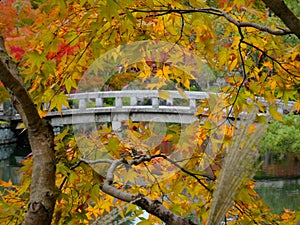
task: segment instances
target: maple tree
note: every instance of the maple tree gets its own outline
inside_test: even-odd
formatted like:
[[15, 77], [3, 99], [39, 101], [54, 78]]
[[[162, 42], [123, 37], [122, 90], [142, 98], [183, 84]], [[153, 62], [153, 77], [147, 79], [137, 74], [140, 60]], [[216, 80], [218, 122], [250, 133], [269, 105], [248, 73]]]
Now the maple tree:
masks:
[[[142, 208], [150, 213], [150, 217], [138, 224], [154, 224], [163, 221], [169, 224], [212, 224], [225, 216], [234, 218], [237, 224], [295, 224], [297, 214], [288, 210], [280, 216], [273, 214], [254, 191], [254, 185], [247, 173], [242, 175], [243, 180], [233, 179], [226, 198], [221, 192], [226, 184], [220, 180], [231, 180], [226, 161], [222, 171], [224, 153], [227, 148], [239, 149], [234, 140], [234, 126], [230, 126], [229, 117], [239, 117], [243, 111], [251, 111], [254, 102], [262, 112], [267, 109], [274, 119], [283, 121], [276, 109], [276, 98], [286, 103], [290, 100], [295, 101], [293, 110], [299, 111], [300, 27], [299, 12], [291, 1], [272, 0], [232, 1], [217, 0], [203, 1], [199, 0], [183, 1], [92, 1], [88, 0], [74, 1], [20, 1], [6, 0], [0, 2], [0, 32], [1, 36], [0, 55], [0, 79], [7, 90], [27, 129], [33, 156], [24, 162], [22, 187], [1, 180], [1, 185], [6, 187], [2, 193], [0, 205], [0, 219], [6, 222], [29, 224], [87, 224], [93, 221], [103, 223], [104, 218], [109, 225], [119, 214], [122, 218], [118, 223], [142, 215]], [[102, 55], [123, 45], [138, 42], [136, 46], [142, 48], [143, 40], [153, 40], [152, 46], [161, 46], [161, 41], [175, 44], [200, 57], [211, 70], [223, 75], [227, 85], [219, 90], [226, 96], [221, 100], [212, 94], [208, 100], [199, 103], [198, 116], [207, 115], [201, 127], [198, 121], [184, 128], [169, 123], [167, 132], [161, 136], [161, 132], [150, 124], [127, 121], [124, 137], [125, 143], [121, 143], [110, 127], [104, 125], [95, 131], [72, 136], [73, 128], [66, 129], [54, 137], [51, 126], [43, 119], [50, 110], [62, 111], [63, 106], [69, 107], [68, 94], [80, 88], [86, 92], [91, 82], [96, 86], [103, 87], [109, 83], [104, 76], [83, 76], [87, 69]], [[162, 89], [171, 81], [173, 85], [181, 94], [190, 89], [190, 80], [200, 77], [199, 68], [180, 57], [163, 54], [146, 56], [139, 62], [121, 65], [118, 83], [111, 81], [117, 89], [133, 80], [149, 81], [148, 87]], [[95, 148], [100, 156], [98, 161], [87, 158], [80, 149], [81, 144]], [[217, 150], [209, 161], [209, 166], [203, 165], [204, 149], [208, 141]], [[249, 162], [255, 162], [255, 151], [246, 144], [237, 142], [252, 154], [244, 155]], [[168, 156], [176, 149], [175, 155], [186, 154], [189, 162], [181, 163]], [[158, 146], [143, 143], [150, 135], [161, 141]], [[184, 64], [190, 73], [168, 63], [171, 57], [175, 65]], [[105, 148], [114, 158], [100, 158]], [[255, 128], [248, 124], [245, 132], [253, 132]], [[218, 113], [226, 111], [225, 122], [218, 124], [224, 116]], [[235, 164], [237, 170], [244, 165], [242, 161]], [[133, 178], [142, 179], [147, 181], [142, 185]], [[107, 64], [103, 71], [109, 72], [111, 68]], [[267, 106], [260, 100], [257, 96], [265, 98]], [[247, 143], [254, 140], [239, 138]], [[50, 103], [48, 109], [44, 107], [45, 103]]]

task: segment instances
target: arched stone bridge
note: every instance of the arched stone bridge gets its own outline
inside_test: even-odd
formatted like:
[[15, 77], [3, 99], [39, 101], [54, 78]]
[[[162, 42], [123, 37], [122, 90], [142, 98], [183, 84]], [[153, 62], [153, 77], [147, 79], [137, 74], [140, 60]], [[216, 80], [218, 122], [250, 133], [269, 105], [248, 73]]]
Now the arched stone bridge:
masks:
[[120, 128], [122, 121], [130, 119], [134, 121], [173, 122], [188, 124], [191, 123], [198, 118], [194, 115], [196, 111], [196, 101], [209, 97], [207, 92], [185, 92], [185, 96], [183, 96], [177, 91], [138, 90], [124, 90], [122, 91], [96, 92], [92, 92], [71, 94], [69, 100], [70, 98], [71, 109], [63, 110], [61, 117], [57, 112], [52, 112], [48, 113], [48, 117], [51, 117], [51, 121], [52, 125], [71, 124], [111, 122], [114, 130]]
[[[192, 92], [186, 91], [184, 97], [177, 91], [137, 90], [122, 90], [124, 91], [91, 92], [71, 94], [69, 98], [71, 109], [64, 108], [61, 115], [59, 112], [49, 112], [47, 116], [53, 126], [57, 126], [71, 124], [76, 124], [100, 122], [111, 122], [115, 128], [119, 127], [121, 122], [130, 118], [134, 121], [172, 122], [183, 123], [188, 124], [198, 119], [195, 117], [196, 107], [196, 101], [209, 97], [209, 93], [205, 92]], [[290, 102], [286, 105], [279, 101], [277, 101], [278, 111], [282, 113], [285, 110], [290, 111], [294, 103]], [[10, 120], [15, 121], [20, 120], [20, 116], [17, 114], [12, 114]], [[3, 112], [2, 115], [0, 113], [0, 120], [7, 119]]]

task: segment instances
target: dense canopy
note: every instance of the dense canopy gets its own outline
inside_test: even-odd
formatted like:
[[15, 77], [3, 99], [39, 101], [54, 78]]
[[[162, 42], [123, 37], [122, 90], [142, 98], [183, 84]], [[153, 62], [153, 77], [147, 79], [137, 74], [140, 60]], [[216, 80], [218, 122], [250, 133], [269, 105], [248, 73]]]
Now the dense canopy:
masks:
[[[300, 216], [286, 209], [282, 215], [273, 214], [254, 190], [254, 183], [251, 179], [258, 155], [256, 145], [270, 117], [259, 114], [258, 110], [271, 116], [274, 120], [283, 121], [282, 116], [277, 110], [278, 102], [295, 101], [289, 113], [300, 111], [299, 87], [300, 51], [300, 9], [298, 1], [288, 0], [253, 0], [249, 1], [233, 0], [162, 0], [137, 1], [133, 0], [76, 0], [35, 1], [1, 0], [0, 5], [0, 95], [3, 102], [10, 98], [21, 116], [28, 134], [33, 155], [24, 161], [22, 186], [1, 180], [0, 221], [5, 224], [121, 224], [142, 215], [144, 209], [150, 214], [148, 219], [141, 218], [140, 224], [208, 224], [218, 224], [222, 221], [229, 224], [296, 224]], [[159, 89], [162, 101], [169, 98], [167, 90], [177, 90], [183, 97], [186, 91], [204, 90], [210, 92], [209, 98], [196, 104], [198, 121], [186, 126], [174, 123], [154, 123], [125, 121], [122, 136], [112, 130], [110, 124], [93, 124], [96, 129], [85, 128], [84, 132], [79, 132], [75, 126], [68, 127], [55, 136], [49, 123], [44, 119], [48, 112], [57, 110], [63, 114], [63, 108], [73, 106], [67, 99], [71, 93], [86, 91], [104, 91], [126, 89]], [[114, 104], [108, 98], [106, 105]], [[95, 156], [89, 157], [91, 151]]]

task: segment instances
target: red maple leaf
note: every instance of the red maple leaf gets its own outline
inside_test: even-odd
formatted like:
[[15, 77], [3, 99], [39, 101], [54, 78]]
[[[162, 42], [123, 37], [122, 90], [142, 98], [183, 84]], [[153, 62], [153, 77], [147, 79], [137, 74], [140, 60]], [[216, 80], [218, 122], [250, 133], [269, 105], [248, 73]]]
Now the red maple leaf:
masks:
[[10, 46], [10, 50], [11, 56], [18, 60], [22, 60], [21, 59], [25, 53], [24, 49], [22, 47], [16, 46]]

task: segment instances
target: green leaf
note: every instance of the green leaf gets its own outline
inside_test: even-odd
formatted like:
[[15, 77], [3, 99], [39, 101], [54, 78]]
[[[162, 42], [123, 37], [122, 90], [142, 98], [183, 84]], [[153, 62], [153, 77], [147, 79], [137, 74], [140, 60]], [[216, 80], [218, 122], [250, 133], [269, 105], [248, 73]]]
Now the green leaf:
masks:
[[40, 66], [41, 66], [43, 62], [47, 61], [47, 60], [44, 54], [41, 54], [36, 51], [32, 51], [34, 52], [29, 52], [27, 55], [29, 63], [30, 61], [32, 65], [32, 67], [36, 66], [36, 68], [40, 68]]
[[68, 94], [70, 94], [72, 88], [76, 88], [77, 86], [77, 85], [76, 81], [70, 78], [68, 79], [66, 79], [65, 83], [64, 83]]
[[133, 13], [129, 12], [126, 8], [125, 12], [130, 21], [133, 21], [131, 22], [136, 23], [137, 22], [135, 18], [132, 14]]
[[274, 119], [279, 121], [283, 121], [281, 114], [277, 111], [277, 107], [273, 105], [270, 105], [269, 108], [269, 112]]
[[152, 222], [145, 219], [146, 218], [140, 217], [138, 218], [140, 219], [144, 219], [137, 224], [139, 225], [152, 225]]
[[45, 74], [47, 78], [50, 75], [55, 75], [56, 63], [54, 61], [48, 60], [44, 62], [43, 65], [42, 70], [44, 75]]
[[57, 141], [61, 141], [67, 136], [69, 132], [69, 128], [67, 126], [67, 128], [62, 131], [62, 132], [55, 136], [55, 140]]
[[62, 109], [63, 105], [69, 108], [70, 107], [68, 102], [67, 99], [68, 98], [65, 94], [61, 93], [59, 94], [54, 96], [52, 99], [50, 106], [50, 110], [53, 110], [55, 108], [60, 112], [62, 112]]

